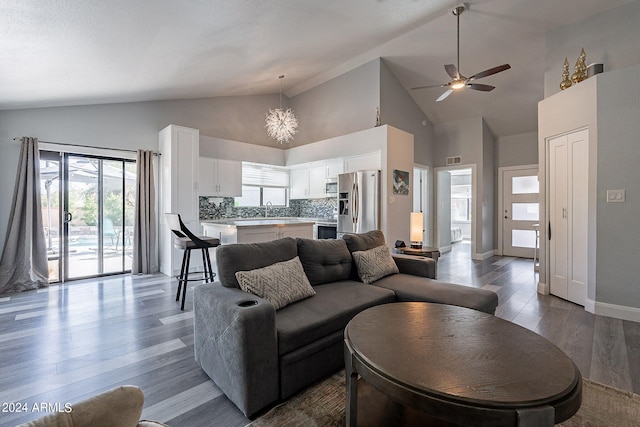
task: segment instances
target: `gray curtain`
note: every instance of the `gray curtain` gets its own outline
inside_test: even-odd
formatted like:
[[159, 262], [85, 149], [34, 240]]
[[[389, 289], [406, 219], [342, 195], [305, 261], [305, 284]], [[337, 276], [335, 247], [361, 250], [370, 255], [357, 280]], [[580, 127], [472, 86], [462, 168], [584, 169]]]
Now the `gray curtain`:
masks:
[[0, 264], [0, 294], [29, 290], [48, 286], [48, 269], [47, 252], [42, 217], [40, 191], [39, 151], [37, 138], [21, 137], [22, 146], [20, 155], [12, 205], [5, 243]]
[[155, 196], [153, 165], [153, 151], [137, 150], [137, 172], [136, 195], [136, 203], [134, 217], [133, 256], [132, 267], [132, 274], [148, 274], [157, 272], [159, 270], [157, 246]]

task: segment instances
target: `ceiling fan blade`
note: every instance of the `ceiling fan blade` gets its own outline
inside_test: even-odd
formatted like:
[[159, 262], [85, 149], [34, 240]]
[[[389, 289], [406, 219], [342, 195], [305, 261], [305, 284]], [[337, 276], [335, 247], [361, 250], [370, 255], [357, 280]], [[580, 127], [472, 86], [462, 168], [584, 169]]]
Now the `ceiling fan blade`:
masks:
[[509, 64], [504, 64], [499, 66], [491, 68], [476, 74], [470, 77], [469, 78], [470, 82], [472, 80], [478, 79], [492, 75], [506, 70], [511, 68]]
[[465, 87], [467, 87], [474, 90], [485, 91], [487, 92], [492, 90], [496, 88], [495, 87], [490, 85], [475, 83], [470, 83]]
[[447, 73], [452, 79], [459, 79], [460, 77], [459, 71], [455, 65], [453, 64], [447, 64], [444, 66]]
[[436, 101], [437, 102], [439, 102], [447, 98], [453, 91], [452, 89], [449, 89], [440, 96]]
[[446, 84], [435, 84], [431, 85], [427, 85], [410, 88], [413, 90], [419, 90], [423, 89], [439, 87], [444, 87], [448, 85]]

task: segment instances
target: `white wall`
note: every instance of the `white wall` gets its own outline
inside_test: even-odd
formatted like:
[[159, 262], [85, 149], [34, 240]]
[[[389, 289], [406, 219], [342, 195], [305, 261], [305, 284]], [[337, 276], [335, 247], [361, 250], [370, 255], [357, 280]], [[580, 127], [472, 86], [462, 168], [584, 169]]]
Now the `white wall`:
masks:
[[410, 241], [410, 216], [413, 206], [413, 186], [410, 186], [410, 191], [408, 195], [396, 195], [392, 194], [393, 184], [393, 169], [409, 172], [410, 176], [409, 182], [412, 182], [414, 160], [414, 138], [412, 134], [387, 125], [381, 127], [387, 129], [387, 144], [383, 153], [383, 162], [386, 156], [386, 166], [383, 170], [382, 177], [382, 191], [383, 199], [381, 200], [383, 215], [386, 224], [385, 237], [388, 244], [391, 248], [396, 240]]
[[285, 166], [285, 150], [273, 147], [260, 146], [221, 138], [210, 137], [200, 135], [200, 157], [206, 157], [240, 161], [244, 161], [267, 164]]
[[285, 164], [288, 166], [320, 160], [331, 159], [339, 157], [347, 157], [384, 150], [387, 142], [387, 131], [384, 125], [327, 139], [302, 146], [290, 148], [285, 151]]

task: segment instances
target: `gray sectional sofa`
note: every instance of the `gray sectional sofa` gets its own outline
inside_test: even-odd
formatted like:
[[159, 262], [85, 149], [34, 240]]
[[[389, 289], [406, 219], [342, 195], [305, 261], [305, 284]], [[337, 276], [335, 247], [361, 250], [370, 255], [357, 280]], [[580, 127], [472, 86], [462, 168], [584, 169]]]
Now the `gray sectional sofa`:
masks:
[[[249, 417], [277, 401], [287, 398], [314, 382], [335, 372], [344, 366], [343, 347], [343, 332], [346, 325], [357, 313], [371, 306], [400, 301], [423, 301], [463, 306], [494, 314], [499, 300], [494, 292], [435, 280], [436, 262], [429, 258], [392, 255], [399, 273], [386, 276], [368, 285], [360, 281], [358, 271], [362, 264], [355, 265], [353, 253], [362, 254], [386, 244], [380, 230], [367, 233], [345, 235], [343, 239], [318, 240], [285, 238], [265, 243], [223, 245], [216, 250], [219, 282], [200, 285], [194, 291], [195, 358], [203, 369], [237, 407]], [[241, 290], [236, 272], [251, 271], [291, 260], [299, 258], [314, 295], [277, 309], [265, 299]]]

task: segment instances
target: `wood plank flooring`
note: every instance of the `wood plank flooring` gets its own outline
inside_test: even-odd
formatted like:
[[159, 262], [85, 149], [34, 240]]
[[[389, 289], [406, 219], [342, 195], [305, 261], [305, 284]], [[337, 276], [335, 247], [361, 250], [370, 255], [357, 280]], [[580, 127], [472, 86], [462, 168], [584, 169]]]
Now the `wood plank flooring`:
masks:
[[[124, 275], [69, 283], [0, 298], [0, 426], [12, 426], [44, 415], [31, 410], [34, 404], [75, 402], [121, 384], [136, 384], [145, 392], [144, 418], [158, 420], [174, 426], [244, 426], [249, 422], [198, 366], [193, 357], [193, 334], [192, 291], [188, 291], [185, 312], [181, 311], [175, 299], [176, 281], [163, 275], [141, 276]], [[543, 296], [536, 293], [537, 277], [534, 273], [531, 260], [497, 257], [480, 262], [469, 259], [469, 244], [461, 242], [454, 245], [454, 250], [442, 256], [438, 263], [438, 277], [442, 280], [490, 289], [498, 293], [500, 300], [496, 315], [533, 330], [556, 344], [574, 360], [585, 377], [640, 394], [640, 324], [589, 314], [581, 307], [552, 296]], [[7, 411], [10, 403], [26, 403], [29, 410], [25, 412]]]

